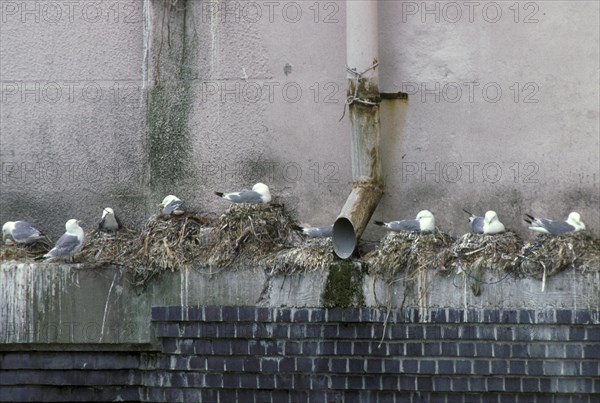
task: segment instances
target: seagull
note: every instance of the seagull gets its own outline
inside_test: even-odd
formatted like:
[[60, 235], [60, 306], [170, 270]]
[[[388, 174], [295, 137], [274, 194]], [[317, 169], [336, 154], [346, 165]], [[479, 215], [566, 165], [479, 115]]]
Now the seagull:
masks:
[[47, 240], [48, 238], [40, 231], [34, 227], [27, 221], [7, 221], [2, 228], [2, 238], [4, 242], [8, 238], [16, 243], [29, 244], [39, 240]]
[[167, 195], [163, 200], [158, 206], [164, 214], [169, 215], [180, 215], [185, 212], [183, 206], [183, 201], [177, 197], [173, 195]]
[[112, 231], [112, 232], [117, 231], [121, 228], [121, 224], [119, 219], [115, 214], [113, 209], [109, 207], [105, 207], [103, 211], [101, 220], [98, 225], [99, 230]]
[[421, 210], [417, 215], [415, 220], [409, 220], [393, 221], [386, 223], [379, 221], [375, 221], [375, 225], [383, 226], [389, 230], [396, 232], [408, 231], [411, 232], [432, 232], [435, 227], [435, 223], [433, 214], [427, 210]]
[[472, 232], [480, 234], [496, 234], [501, 233], [505, 231], [505, 227], [499, 220], [496, 212], [491, 210], [487, 211], [484, 217], [476, 216], [464, 209], [462, 210], [470, 215], [469, 220]]
[[332, 235], [333, 226], [332, 225], [324, 227], [306, 227], [294, 225], [291, 227], [295, 230], [300, 231], [305, 235], [310, 238], [322, 238], [331, 237]]
[[80, 250], [83, 244], [85, 236], [83, 230], [79, 225], [81, 222], [74, 219], [71, 219], [66, 222], [65, 226], [66, 232], [59, 238], [54, 247], [46, 254], [42, 256], [48, 260], [55, 260], [59, 258], [71, 258]]
[[227, 193], [219, 192], [215, 192], [216, 195], [222, 198], [230, 201], [234, 203], [247, 203], [251, 204], [268, 203], [271, 201], [271, 195], [268, 186], [262, 183], [258, 183], [253, 186], [252, 190], [245, 189], [239, 192]]
[[581, 220], [580, 214], [576, 212], [571, 212], [566, 221], [557, 221], [540, 218], [536, 218], [530, 215], [526, 214], [525, 221], [530, 224], [529, 229], [540, 233], [557, 235], [572, 232], [580, 231], [586, 229], [585, 225]]

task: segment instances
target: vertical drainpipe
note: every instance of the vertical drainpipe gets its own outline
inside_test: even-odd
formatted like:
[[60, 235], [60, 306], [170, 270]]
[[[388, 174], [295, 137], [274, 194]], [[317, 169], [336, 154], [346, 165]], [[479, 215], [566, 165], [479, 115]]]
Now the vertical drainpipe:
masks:
[[347, 259], [353, 254], [360, 238], [383, 194], [384, 186], [381, 167], [379, 143], [380, 129], [379, 103], [380, 99], [377, 63], [378, 63], [378, 0], [346, 0], [346, 29], [347, 63], [348, 72], [347, 79], [347, 101], [352, 128], [352, 190], [333, 227], [333, 237], [334, 251], [339, 258]]

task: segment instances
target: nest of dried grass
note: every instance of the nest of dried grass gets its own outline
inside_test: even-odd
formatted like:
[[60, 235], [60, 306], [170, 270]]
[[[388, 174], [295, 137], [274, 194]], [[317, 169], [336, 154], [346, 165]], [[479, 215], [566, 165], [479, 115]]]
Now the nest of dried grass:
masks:
[[452, 244], [453, 238], [449, 235], [442, 232], [436, 228], [434, 232], [428, 234], [401, 232], [389, 232], [382, 240], [379, 248], [364, 257], [369, 266], [369, 273], [379, 275], [389, 282], [396, 279], [399, 273], [405, 273], [405, 276], [409, 277], [420, 271], [428, 269], [438, 269], [445, 265], [447, 248]]
[[499, 234], [481, 234], [469, 233], [464, 235], [453, 244], [450, 250], [449, 265], [439, 272], [447, 274], [457, 268], [468, 276], [472, 291], [475, 296], [481, 295], [481, 286], [484, 273], [489, 272], [500, 274], [514, 273], [515, 265], [515, 261], [514, 257], [518, 254], [522, 243], [519, 237], [514, 232], [507, 232]]
[[197, 262], [212, 244], [210, 223], [208, 218], [189, 212], [179, 216], [154, 215], [150, 217], [136, 241], [126, 250], [130, 252], [125, 254], [125, 260], [127, 268], [133, 271], [134, 280], [135, 284], [142, 284], [166, 270], [186, 270], [192, 267], [193, 263]]
[[522, 243], [519, 237], [514, 232], [507, 232], [499, 234], [481, 234], [469, 233], [464, 235], [452, 245], [450, 258], [451, 268], [459, 268], [464, 271], [469, 272], [474, 272], [491, 271], [497, 273], [503, 273], [514, 270], [514, 257], [519, 253]]
[[139, 236], [138, 232], [134, 230], [126, 228], [122, 228], [114, 233], [105, 232], [98, 230], [93, 230], [90, 234], [86, 234], [86, 239], [82, 248], [78, 255], [76, 256], [78, 260], [88, 263], [92, 263], [100, 265], [119, 265], [126, 266], [130, 264], [129, 261], [130, 257], [136, 253], [139, 248], [138, 240]]
[[281, 204], [232, 204], [230, 208], [220, 217], [213, 231], [212, 235], [214, 243], [205, 259], [209, 266], [223, 268], [232, 266], [237, 261], [236, 267], [242, 264], [263, 266], [268, 263], [265, 258], [283, 249], [299, 245], [301, 238], [297, 231], [293, 229], [294, 220]]
[[524, 273], [534, 278], [542, 280], [544, 276], [548, 277], [570, 268], [583, 272], [600, 271], [600, 239], [596, 239], [587, 231], [579, 231], [556, 236], [544, 235], [539, 235], [536, 241], [523, 246], [515, 261]]
[[49, 240], [41, 240], [28, 244], [11, 243], [5, 242], [0, 242], [0, 261], [21, 260], [29, 260], [46, 254], [53, 246]]
[[333, 250], [333, 242], [331, 238], [307, 239], [304, 244], [294, 248], [281, 250], [273, 256], [269, 258], [267, 265], [271, 267], [270, 275], [277, 274], [292, 274], [300, 272], [316, 272], [314, 271], [324, 272], [328, 270], [335, 258]]

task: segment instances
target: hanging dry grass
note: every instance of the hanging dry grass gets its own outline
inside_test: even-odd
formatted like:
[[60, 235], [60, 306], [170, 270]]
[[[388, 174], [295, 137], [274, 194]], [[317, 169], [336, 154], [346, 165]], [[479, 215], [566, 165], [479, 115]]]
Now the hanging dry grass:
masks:
[[369, 274], [378, 274], [388, 281], [392, 281], [397, 278], [399, 273], [404, 273], [408, 278], [421, 270], [430, 269], [438, 269], [445, 265], [445, 250], [454, 242], [452, 237], [436, 229], [433, 233], [428, 234], [401, 232], [389, 232], [382, 240], [379, 248], [369, 254], [365, 258], [369, 265]]
[[452, 268], [459, 268], [464, 271], [471, 272], [491, 271], [497, 273], [502, 273], [508, 271], [512, 271], [514, 267], [514, 257], [519, 253], [522, 243], [519, 237], [513, 232], [507, 232], [499, 234], [481, 234], [469, 233], [464, 235], [452, 245], [451, 250], [450, 262]]
[[484, 273], [489, 272], [497, 274], [513, 273], [515, 268], [514, 256], [518, 254], [522, 243], [519, 237], [513, 232], [506, 232], [499, 234], [481, 234], [469, 233], [464, 235], [453, 244], [450, 250], [449, 259], [450, 264], [444, 270], [440, 270], [441, 273], [449, 274], [455, 269], [462, 271], [469, 279], [470, 286], [472, 291], [475, 296], [481, 295], [481, 287], [483, 280]]
[[579, 231], [556, 236], [540, 235], [535, 242], [526, 244], [515, 259], [517, 265], [528, 275], [541, 280], [544, 276], [551, 276], [570, 268], [583, 272], [600, 271], [600, 239], [596, 239], [587, 231]]
[[232, 204], [230, 208], [220, 217], [212, 233], [214, 244], [206, 258], [206, 262], [212, 267], [230, 267], [235, 261], [238, 266], [242, 264], [249, 265], [265, 265], [264, 259], [269, 255], [274, 254], [280, 250], [298, 245], [301, 241], [300, 235], [292, 228], [294, 221], [282, 204]]
[[318, 238], [314, 239], [307, 239], [303, 245], [294, 248], [281, 250], [274, 255], [267, 258], [267, 266], [271, 267], [270, 275], [277, 274], [292, 274], [302, 272], [313, 272], [317, 271], [324, 272], [328, 270], [334, 260], [333, 243], [331, 238]]

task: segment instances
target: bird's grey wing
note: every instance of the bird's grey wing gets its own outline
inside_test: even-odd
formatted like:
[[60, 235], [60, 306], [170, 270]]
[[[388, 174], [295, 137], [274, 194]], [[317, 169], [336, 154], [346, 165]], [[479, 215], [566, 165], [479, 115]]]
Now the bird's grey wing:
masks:
[[474, 218], [471, 223], [471, 228], [472, 232], [477, 233], [483, 233], [484, 219], [483, 217], [474, 217]]
[[538, 219], [540, 225], [551, 233], [556, 235], [566, 233], [575, 230], [575, 227], [571, 225], [564, 221], [556, 221], [545, 219]]
[[179, 200], [174, 200], [164, 206], [163, 211], [163, 213], [168, 214], [172, 214], [174, 211], [179, 210], [183, 210], [183, 201]]
[[48, 256], [53, 257], [69, 256], [77, 252], [81, 246], [81, 242], [79, 240], [76, 236], [65, 233], [60, 237], [56, 243], [55, 247], [49, 252], [48, 251]]
[[24, 242], [28, 240], [33, 239], [39, 238], [43, 236], [40, 231], [35, 228], [29, 223], [25, 221], [20, 221], [15, 224], [12, 233], [13, 239], [17, 242]]
[[394, 221], [389, 223], [388, 227], [392, 230], [397, 232], [404, 231], [420, 231], [420, 225], [418, 220], [403, 220], [399, 221]]
[[262, 203], [261, 195], [257, 192], [250, 190], [244, 190], [238, 193], [234, 193], [227, 195], [229, 200], [236, 203], [250, 203], [254, 204], [258, 203]]
[[115, 213], [114, 218], [117, 224], [118, 229], [121, 229], [123, 226], [121, 221], [117, 215]]

